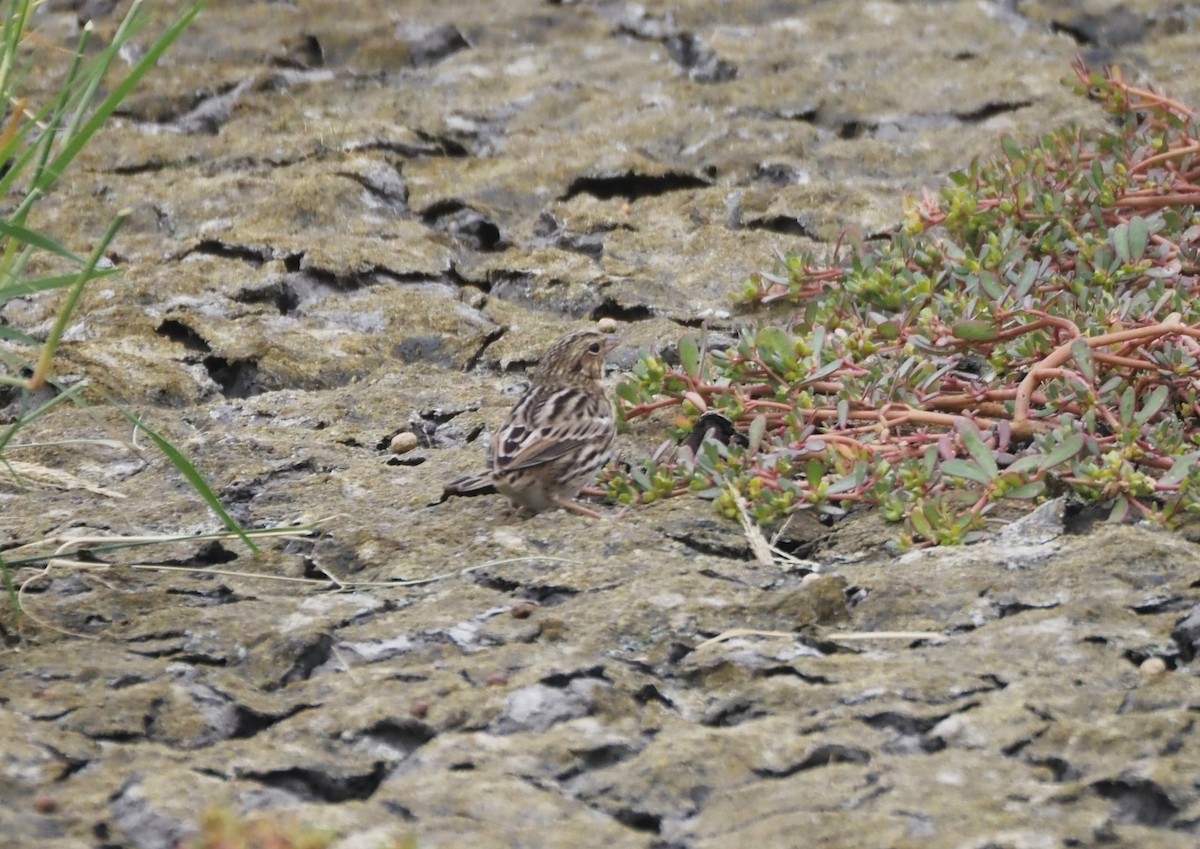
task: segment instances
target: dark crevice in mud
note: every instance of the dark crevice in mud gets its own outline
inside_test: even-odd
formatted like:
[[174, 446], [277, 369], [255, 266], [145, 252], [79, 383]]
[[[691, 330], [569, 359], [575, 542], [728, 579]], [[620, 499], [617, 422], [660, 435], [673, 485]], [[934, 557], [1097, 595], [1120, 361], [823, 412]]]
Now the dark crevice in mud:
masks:
[[203, 353], [211, 352], [211, 347], [200, 334], [181, 320], [172, 318], [162, 320], [155, 330], [156, 334], [162, 336], [175, 343], [183, 345], [186, 349]]
[[923, 718], [892, 711], [887, 711], [876, 714], [860, 717], [861, 721], [874, 729], [887, 729], [906, 735], [924, 735], [945, 717], [929, 718]]
[[810, 559], [816, 555], [824, 538], [824, 534], [818, 538], [807, 539], [799, 536], [789, 536], [786, 532], [782, 535], [773, 538], [772, 546], [782, 552], [801, 560]]
[[181, 258], [197, 254], [244, 261], [256, 267], [260, 267], [273, 258], [270, 248], [245, 245], [232, 244], [213, 239], [201, 241], [185, 252]]
[[226, 505], [246, 503], [252, 501], [269, 482], [306, 475], [315, 471], [326, 472], [331, 470], [323, 468], [319, 469], [310, 458], [285, 461], [268, 471], [246, 479], [236, 479], [222, 489], [220, 495], [222, 502]]
[[394, 438], [401, 433], [409, 432], [417, 437], [419, 447], [429, 449], [460, 447], [475, 441], [485, 429], [483, 423], [465, 427], [451, 422], [464, 413], [473, 412], [479, 409], [478, 403], [463, 406], [445, 409], [439, 408], [421, 410], [415, 418], [410, 419], [408, 425], [400, 427], [384, 436], [374, 447], [379, 451], [388, 451]]
[[1191, 599], [1176, 595], [1165, 595], [1144, 600], [1130, 608], [1134, 612], [1139, 615], [1155, 615], [1165, 613], [1172, 613], [1191, 609], [1194, 603]]
[[1033, 604], [1024, 602], [1017, 600], [1007, 600], [1002, 602], [1000, 601], [995, 601], [998, 618], [1003, 619], [1026, 611], [1035, 610], [1045, 610], [1055, 608], [1059, 606], [1059, 602], [1050, 602], [1043, 604]]
[[389, 458], [385, 461], [385, 465], [392, 466], [416, 467], [427, 462], [428, 458], [421, 456], [394, 456]]
[[581, 750], [572, 749], [572, 753], [577, 760], [576, 764], [556, 776], [557, 781], [566, 781], [579, 775], [590, 771], [612, 767], [622, 763], [637, 754], [639, 749], [626, 743], [612, 743]]
[[416, 719], [384, 719], [362, 732], [361, 736], [374, 740], [398, 752], [407, 757], [436, 736], [436, 731], [429, 725]]
[[765, 778], [785, 778], [803, 771], [843, 763], [861, 765], [870, 763], [872, 759], [868, 750], [837, 744], [818, 745], [803, 761], [777, 769], [758, 768], [754, 770], [755, 775]]
[[745, 722], [761, 718], [769, 714], [764, 708], [749, 701], [736, 701], [723, 704], [720, 708], [704, 715], [700, 720], [700, 724], [707, 727], [720, 728], [729, 728], [737, 726]]
[[986, 103], [973, 110], [953, 114], [956, 119], [965, 123], [980, 123], [998, 115], [1014, 112], [1027, 108], [1032, 105], [1033, 101], [1027, 100], [1007, 102], [1003, 101]]
[[597, 260], [603, 256], [605, 239], [616, 230], [633, 231], [630, 225], [610, 224], [600, 224], [584, 232], [569, 231], [564, 224], [549, 212], [542, 212], [534, 226], [531, 243], [533, 247], [552, 247], [584, 255]]
[[607, 297], [589, 312], [589, 319], [595, 321], [604, 318], [625, 322], [635, 322], [649, 320], [656, 315], [650, 307], [643, 305], [626, 306], [618, 304], [613, 298]]
[[600, 665], [563, 673], [554, 673], [541, 679], [539, 683], [556, 688], [565, 688], [573, 681], [577, 679], [594, 679], [607, 681], [606, 671], [604, 666]]
[[676, 172], [652, 175], [639, 173], [631, 170], [619, 175], [583, 177], [574, 180], [559, 200], [568, 201], [581, 194], [589, 194], [601, 200], [608, 200], [619, 197], [632, 201], [645, 197], [657, 196], [671, 192], [704, 188], [710, 185], [710, 181], [691, 174]]
[[639, 704], [644, 706], [653, 702], [657, 703], [674, 710], [675, 706], [674, 702], [665, 696], [652, 684], [646, 684], [631, 694], [634, 700]]
[[415, 822], [418, 818], [416, 814], [410, 809], [394, 800], [384, 800], [379, 804], [384, 810], [398, 817], [405, 822]]
[[275, 67], [299, 70], [311, 70], [325, 67], [325, 58], [324, 49], [319, 39], [311, 33], [301, 33], [294, 37], [287, 39], [281, 44], [282, 53], [271, 57], [270, 64]]
[[813, 233], [796, 217], [783, 215], [778, 215], [765, 218], [747, 221], [743, 223], [743, 229], [767, 231], [786, 235], [803, 237], [814, 241], [818, 241]]
[[385, 778], [389, 770], [386, 762], [380, 761], [375, 763], [369, 773], [350, 776], [331, 776], [315, 770], [297, 767], [289, 769], [243, 773], [240, 777], [292, 794], [302, 800], [320, 803], [337, 803], [349, 801], [364, 801], [371, 797]]
[[336, 171], [336, 175], [353, 181], [361, 186], [369, 195], [398, 212], [407, 212], [408, 191], [407, 186], [397, 174], [395, 180], [378, 179], [366, 174], [350, 171]]
[[240, 303], [249, 304], [263, 304], [273, 306], [282, 315], [290, 315], [300, 304], [301, 300], [295, 289], [283, 280], [274, 280], [264, 285], [246, 288], [234, 295], [233, 300]]
[[494, 575], [488, 575], [476, 573], [474, 577], [474, 583], [479, 586], [484, 588], [503, 593], [510, 593], [516, 590], [521, 586], [520, 582], [507, 579]]
[[1115, 821], [1122, 823], [1133, 823], [1154, 827], [1162, 827], [1180, 812], [1180, 808], [1158, 784], [1148, 779], [1124, 777], [1116, 779], [1096, 781], [1092, 786], [1099, 795], [1113, 802]]
[[295, 716], [304, 711], [310, 709], [310, 705], [297, 705], [286, 711], [278, 714], [268, 714], [257, 711], [235, 704], [236, 723], [228, 739], [246, 739], [251, 738], [268, 729], [280, 722]]
[[1138, 667], [1147, 660], [1154, 658], [1162, 660], [1170, 672], [1175, 670], [1179, 659], [1176, 647], [1172, 645], [1164, 647], [1155, 646], [1131, 648], [1122, 652], [1122, 656], [1133, 666]]
[[53, 783], [62, 783], [85, 768], [93, 762], [89, 759], [80, 759], [71, 757], [52, 747], [47, 747], [53, 754], [57, 758], [65, 763], [65, 768], [57, 775], [53, 779]]
[[655, 834], [661, 833], [662, 817], [651, 813], [628, 808], [623, 808], [612, 812], [613, 818], [623, 825], [636, 831]]
[[463, 158], [471, 155], [466, 147], [451, 137], [427, 132], [419, 129], [414, 129], [413, 133], [419, 142], [415, 145], [393, 140], [379, 139], [347, 146], [346, 150], [351, 152], [362, 151], [378, 151], [395, 153], [405, 158], [415, 159], [429, 157]]
[[841, 122], [834, 130], [839, 139], [844, 140], [854, 140], [874, 131], [877, 125], [855, 120]]
[[238, 554], [226, 548], [218, 540], [210, 540], [201, 544], [195, 553], [190, 557], [156, 561], [160, 564], [201, 569], [210, 566], [222, 565], [238, 559]]
[[219, 387], [223, 396], [227, 398], [248, 398], [261, 393], [262, 389], [258, 382], [259, 371], [257, 361], [253, 359], [232, 360], [213, 355], [203, 358], [202, 363], [209, 375]]
[[168, 161], [156, 156], [152, 156], [145, 160], [125, 165], [117, 165], [107, 169], [105, 173], [124, 176], [158, 172], [170, 167], [184, 167], [195, 164], [196, 160], [192, 157], [188, 157], [182, 160]]
[[332, 636], [325, 634], [321, 634], [301, 649], [290, 669], [282, 675], [279, 681], [272, 686], [268, 685], [267, 690], [280, 688], [294, 682], [306, 680], [311, 676], [313, 670], [327, 663], [330, 659], [334, 642]]
[[1082, 770], [1073, 766], [1063, 758], [1053, 756], [1051, 757], [1037, 758], [1033, 757], [1025, 759], [1028, 764], [1047, 770], [1055, 782], [1075, 781], [1081, 778], [1083, 774]]
[[530, 585], [524, 591], [523, 598], [535, 602], [543, 607], [552, 607], [563, 603], [578, 595], [579, 591], [571, 587], [548, 585]]
[[788, 676], [794, 677], [808, 684], [821, 685], [829, 685], [833, 683], [830, 679], [820, 675], [814, 675], [805, 673], [793, 666], [785, 664], [768, 668], [757, 673], [758, 677], [769, 678], [773, 677]]
[[[467, 359], [464, 369], [464, 371], [470, 371], [477, 368], [490, 346], [501, 339], [506, 334], [506, 328], [499, 327], [486, 335], [475, 352]], [[482, 425], [474, 430], [475, 436], [477, 436], [482, 427]], [[475, 437], [473, 436], [466, 441], [471, 442]]]
[[674, 532], [668, 529], [664, 529], [664, 535], [678, 542], [701, 555], [747, 561], [754, 559], [754, 554], [746, 544], [719, 538], [702, 538], [690, 532]]
[[491, 252], [505, 249], [510, 245], [501, 238], [501, 233], [497, 224], [481, 212], [466, 204], [456, 200], [444, 200], [431, 205], [420, 213], [422, 222], [435, 231], [447, 234], [460, 246], [482, 252]]

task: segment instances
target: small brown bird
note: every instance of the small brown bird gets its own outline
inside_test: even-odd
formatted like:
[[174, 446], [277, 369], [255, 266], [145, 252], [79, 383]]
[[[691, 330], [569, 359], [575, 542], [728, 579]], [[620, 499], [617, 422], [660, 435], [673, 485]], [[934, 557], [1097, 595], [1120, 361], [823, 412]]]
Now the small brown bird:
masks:
[[592, 328], [563, 335], [543, 356], [533, 372], [531, 385], [492, 437], [489, 454], [489, 471], [453, 480], [445, 485], [443, 499], [450, 495], [476, 495], [498, 490], [509, 497], [513, 504], [535, 513], [559, 506], [598, 519], [599, 514], [571, 500], [609, 460], [616, 430], [613, 409], [601, 384], [605, 355], [616, 345], [616, 337], [607, 337]]

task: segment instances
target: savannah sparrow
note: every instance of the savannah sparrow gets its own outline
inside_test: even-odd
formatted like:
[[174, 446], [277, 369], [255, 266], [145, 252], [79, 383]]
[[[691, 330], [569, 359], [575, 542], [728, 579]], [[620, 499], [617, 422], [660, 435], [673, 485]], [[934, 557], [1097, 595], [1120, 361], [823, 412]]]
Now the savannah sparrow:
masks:
[[609, 460], [615, 435], [614, 412], [601, 384], [605, 356], [617, 341], [591, 328], [564, 335], [545, 353], [534, 370], [530, 386], [491, 438], [488, 471], [447, 482], [443, 496], [481, 494], [498, 490], [509, 497], [513, 504], [535, 513], [559, 506], [598, 519], [599, 514], [571, 500]]

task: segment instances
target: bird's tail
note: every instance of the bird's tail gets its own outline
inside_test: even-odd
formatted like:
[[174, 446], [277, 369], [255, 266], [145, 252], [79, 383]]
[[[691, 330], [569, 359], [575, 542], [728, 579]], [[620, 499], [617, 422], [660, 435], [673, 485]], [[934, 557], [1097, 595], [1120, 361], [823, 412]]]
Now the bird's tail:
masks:
[[451, 495], [470, 497], [498, 493], [490, 473], [481, 473], [463, 477], [447, 482], [444, 486], [442, 498], [443, 501]]

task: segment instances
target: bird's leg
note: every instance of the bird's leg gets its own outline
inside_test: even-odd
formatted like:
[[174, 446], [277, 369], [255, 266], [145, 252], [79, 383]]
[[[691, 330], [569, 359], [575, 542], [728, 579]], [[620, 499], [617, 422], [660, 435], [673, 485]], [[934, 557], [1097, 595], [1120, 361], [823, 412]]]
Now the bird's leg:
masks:
[[569, 499], [559, 499], [554, 502], [559, 506], [565, 509], [590, 518], [599, 520], [605, 517], [595, 511]]

